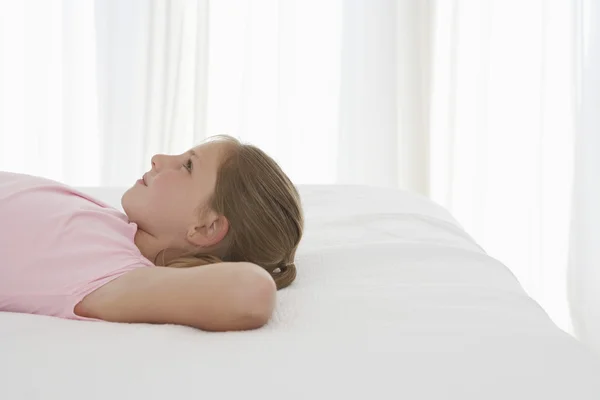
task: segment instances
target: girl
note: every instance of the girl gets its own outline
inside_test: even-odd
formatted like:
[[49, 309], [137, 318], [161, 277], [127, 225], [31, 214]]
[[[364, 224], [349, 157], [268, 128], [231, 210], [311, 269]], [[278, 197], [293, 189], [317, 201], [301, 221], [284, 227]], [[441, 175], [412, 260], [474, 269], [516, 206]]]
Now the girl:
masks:
[[125, 214], [68, 186], [43, 178], [11, 173], [0, 173], [0, 310], [48, 315], [71, 319], [139, 323], [179, 324], [212, 331], [257, 329], [268, 321], [274, 308], [276, 290], [288, 286], [296, 276], [294, 257], [303, 232], [303, 217], [300, 198], [296, 188], [273, 160], [261, 150], [228, 136], [216, 136], [182, 155], [154, 155], [151, 169], [122, 196], [121, 202]]

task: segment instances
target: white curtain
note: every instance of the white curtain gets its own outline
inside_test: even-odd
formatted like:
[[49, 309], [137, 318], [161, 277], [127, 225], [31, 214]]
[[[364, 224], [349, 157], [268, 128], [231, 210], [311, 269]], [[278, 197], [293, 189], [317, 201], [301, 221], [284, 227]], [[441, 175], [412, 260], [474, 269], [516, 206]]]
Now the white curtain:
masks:
[[576, 53], [578, 80], [576, 154], [573, 197], [573, 215], [571, 229], [571, 241], [569, 275], [569, 295], [575, 335], [600, 353], [600, 164], [600, 4], [594, 0], [584, 0], [578, 2], [576, 17], [578, 44]]
[[[227, 133], [259, 145], [276, 158], [296, 183], [340, 183], [391, 186], [419, 192], [448, 208], [480, 245], [510, 268], [525, 288], [563, 329], [571, 330], [566, 290], [577, 109], [578, 66], [576, 54], [583, 36], [578, 8], [584, 0], [569, 1], [521, 0], [110, 0], [0, 1], [0, 168], [45, 175], [75, 185], [128, 185], [148, 169], [152, 153], [182, 151], [209, 135]], [[585, 79], [597, 79], [596, 66]]]
[[570, 209], [573, 163], [575, 69], [574, 65], [573, 2], [536, 0], [460, 1], [438, 1], [436, 9], [430, 135], [430, 197], [448, 208], [483, 247], [510, 268], [524, 287], [544, 308], [560, 327], [571, 331], [566, 290]]
[[94, 10], [92, 1], [71, 0], [62, 2], [39, 0], [16, 1], [0, 0], [0, 169], [41, 175], [78, 184], [100, 184], [102, 162], [101, 155], [102, 137], [98, 128], [97, 107], [96, 54], [94, 42]]
[[102, 170], [102, 181], [108, 184], [126, 186], [149, 169], [151, 156], [158, 152], [172, 153], [184, 151], [205, 137], [207, 35], [208, 17], [206, 0], [127, 0], [104, 0], [95, 2], [96, 42], [99, 68], [98, 79], [100, 115], [99, 124], [103, 137], [105, 163]]
[[77, 186], [128, 186], [149, 168], [151, 155], [157, 152], [180, 152], [205, 137], [208, 4], [207, 0], [0, 0], [0, 169], [41, 175]]

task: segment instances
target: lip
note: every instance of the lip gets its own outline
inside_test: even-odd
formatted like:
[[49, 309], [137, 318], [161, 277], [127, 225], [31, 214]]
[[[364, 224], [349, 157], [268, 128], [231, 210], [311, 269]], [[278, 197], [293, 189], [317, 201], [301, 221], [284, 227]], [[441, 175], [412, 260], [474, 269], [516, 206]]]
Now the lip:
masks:
[[146, 174], [144, 174], [144, 176], [135, 183], [137, 183], [142, 185], [147, 186], [145, 179], [146, 179]]

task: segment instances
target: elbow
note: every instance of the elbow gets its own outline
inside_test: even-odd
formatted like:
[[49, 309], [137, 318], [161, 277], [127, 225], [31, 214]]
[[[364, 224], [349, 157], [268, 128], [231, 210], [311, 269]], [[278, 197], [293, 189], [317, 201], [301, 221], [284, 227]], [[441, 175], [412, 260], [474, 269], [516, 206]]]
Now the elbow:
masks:
[[257, 329], [267, 324], [271, 317], [275, 307], [277, 290], [273, 278], [262, 268], [252, 264], [251, 273], [246, 278], [243, 293], [241, 297], [243, 327], [248, 330], [253, 329]]

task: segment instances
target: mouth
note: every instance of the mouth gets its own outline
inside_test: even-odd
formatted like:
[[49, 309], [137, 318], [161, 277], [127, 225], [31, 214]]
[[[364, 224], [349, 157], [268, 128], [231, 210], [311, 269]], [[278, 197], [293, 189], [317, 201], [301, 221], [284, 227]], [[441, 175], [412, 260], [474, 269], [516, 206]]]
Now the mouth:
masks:
[[144, 186], [147, 186], [146, 181], [146, 174], [144, 174], [144, 176], [135, 183], [137, 183]]

